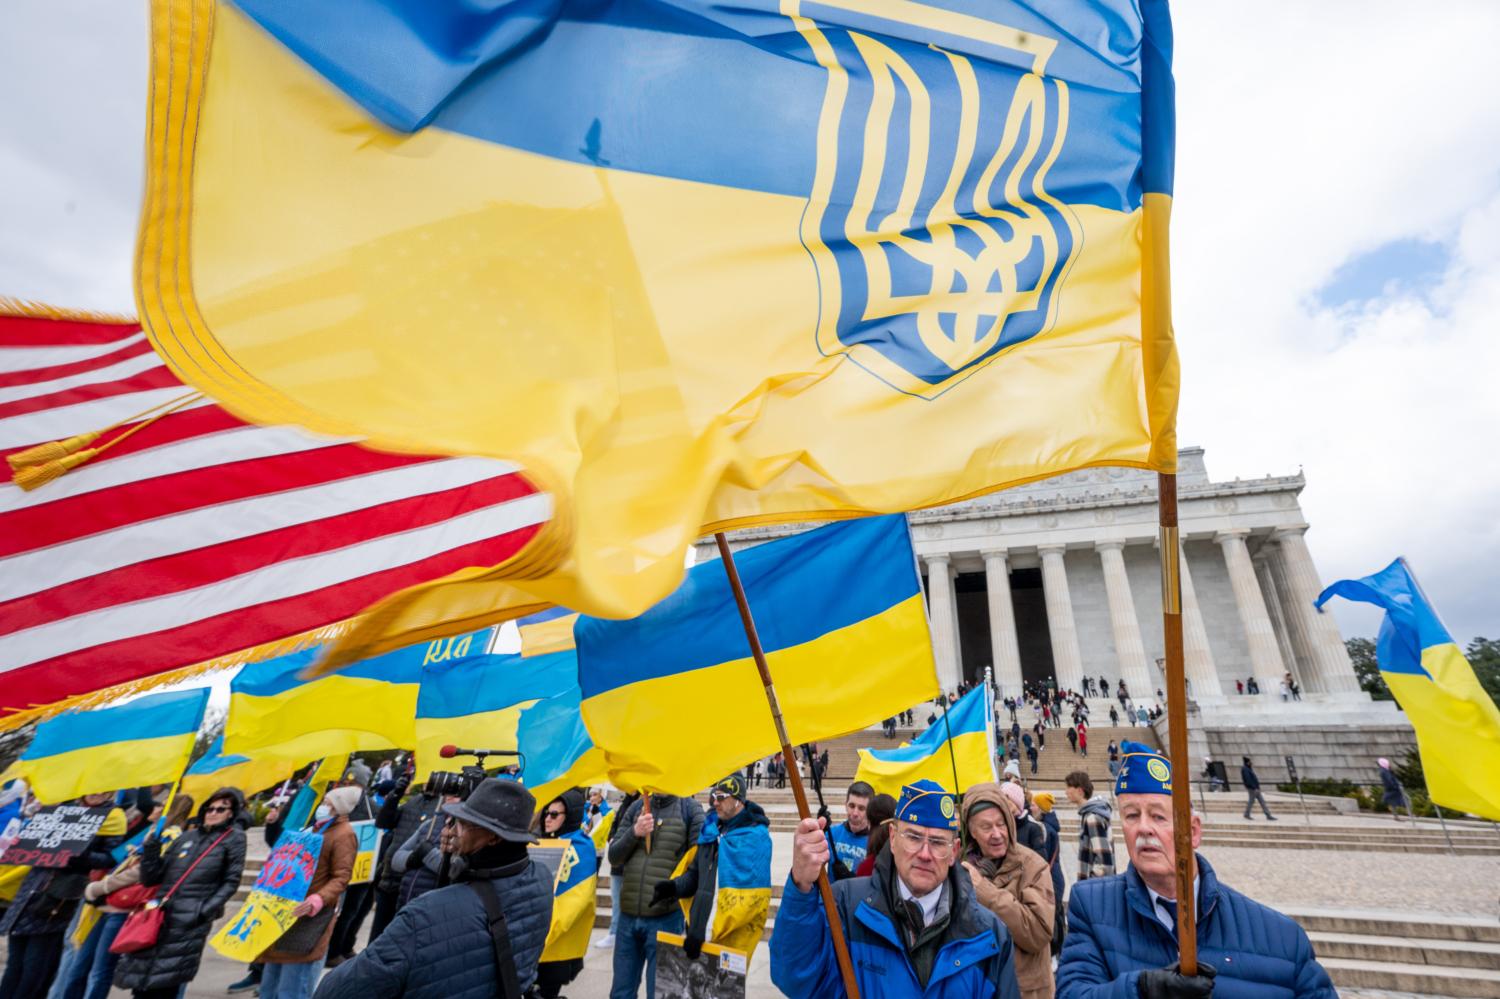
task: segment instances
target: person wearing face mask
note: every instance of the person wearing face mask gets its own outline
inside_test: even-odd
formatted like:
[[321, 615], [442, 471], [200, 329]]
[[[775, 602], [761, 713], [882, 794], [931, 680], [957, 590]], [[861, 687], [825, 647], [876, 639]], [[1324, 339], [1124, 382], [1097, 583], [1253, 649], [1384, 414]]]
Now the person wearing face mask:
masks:
[[963, 799], [963, 820], [970, 845], [962, 864], [972, 880], [978, 903], [997, 915], [1005, 924], [1015, 944], [1015, 970], [1023, 999], [1051, 999], [1053, 992], [1050, 945], [1054, 929], [1055, 905], [1051, 876], [1046, 859], [1018, 840], [1015, 802], [997, 783], [982, 783], [968, 788]]
[[196, 976], [204, 947], [214, 923], [240, 885], [246, 850], [246, 833], [235, 820], [244, 811], [244, 798], [238, 788], [224, 787], [213, 793], [197, 811], [198, 823], [165, 845], [156, 835], [148, 836], [141, 847], [140, 884], [160, 886], [160, 897], [167, 896], [164, 919], [155, 946], [122, 956], [114, 969], [114, 986], [132, 991], [135, 999], [169, 999]]
[[[1069, 932], [1057, 968], [1057, 999], [1207, 999], [1216, 989], [1239, 999], [1268, 999], [1291, 996], [1301, 999], [1337, 999], [1327, 972], [1318, 963], [1307, 935], [1294, 920], [1220, 883], [1210, 863], [1194, 852], [1198, 974], [1182, 975], [1178, 966], [1177, 890], [1171, 764], [1166, 758], [1146, 745], [1125, 741], [1115, 791], [1129, 862], [1123, 876], [1091, 879], [1074, 884], [1068, 911]], [[1196, 852], [1202, 838], [1202, 817], [1192, 814], [1189, 840]]]
[[259, 993], [261, 999], [309, 999], [324, 965], [338, 904], [348, 885], [357, 852], [357, 837], [347, 817], [362, 797], [362, 789], [355, 784], [331, 789], [315, 811], [313, 828], [322, 833], [323, 839], [307, 897], [293, 912], [299, 921], [259, 958], [265, 965]]

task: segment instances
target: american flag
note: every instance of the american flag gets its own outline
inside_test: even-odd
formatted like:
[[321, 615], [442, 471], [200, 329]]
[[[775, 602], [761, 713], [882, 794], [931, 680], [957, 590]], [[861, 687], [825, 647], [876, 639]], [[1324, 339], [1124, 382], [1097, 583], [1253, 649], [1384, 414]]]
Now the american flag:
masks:
[[[395, 591], [469, 567], [495, 565], [522, 549], [550, 514], [550, 502], [511, 465], [494, 460], [388, 454], [294, 429], [248, 425], [182, 385], [156, 356], [135, 321], [42, 314], [46, 311], [0, 302], [0, 456], [129, 420], [91, 443], [97, 447], [138, 426], [140, 431], [32, 492], [6, 480], [0, 487], [0, 716], [200, 664], [339, 623]], [[135, 416], [177, 401], [183, 406], [153, 421]]]

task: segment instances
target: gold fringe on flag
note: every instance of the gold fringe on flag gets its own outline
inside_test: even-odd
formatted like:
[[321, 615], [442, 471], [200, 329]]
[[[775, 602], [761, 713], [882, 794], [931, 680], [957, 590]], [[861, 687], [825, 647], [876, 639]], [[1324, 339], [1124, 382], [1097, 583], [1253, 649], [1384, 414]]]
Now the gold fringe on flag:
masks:
[[130, 314], [66, 308], [15, 297], [0, 295], [0, 316], [9, 316], [21, 318], [37, 318], [114, 325], [139, 326], [138, 320]]

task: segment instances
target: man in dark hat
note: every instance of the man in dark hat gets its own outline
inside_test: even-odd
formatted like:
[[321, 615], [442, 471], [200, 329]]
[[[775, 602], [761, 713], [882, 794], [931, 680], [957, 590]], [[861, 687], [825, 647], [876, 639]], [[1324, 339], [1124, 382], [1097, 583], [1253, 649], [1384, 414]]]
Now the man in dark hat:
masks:
[[[1218, 985], [1226, 994], [1253, 999], [1295, 996], [1299, 999], [1337, 999], [1328, 975], [1316, 960], [1307, 934], [1290, 918], [1252, 900], [1218, 881], [1212, 866], [1195, 852], [1197, 975], [1181, 975], [1178, 965], [1176, 858], [1170, 762], [1155, 749], [1126, 740], [1115, 790], [1130, 863], [1123, 876], [1083, 880], [1073, 886], [1068, 912], [1068, 933], [1057, 968], [1056, 999], [1094, 999], [1101, 996], [1137, 996], [1141, 999], [1207, 999]], [[1191, 843], [1195, 849], [1201, 843], [1202, 821], [1195, 813], [1191, 820]]]
[[445, 999], [462, 994], [496, 995], [508, 999], [519, 999], [532, 987], [551, 921], [553, 880], [543, 865], [528, 856], [527, 845], [537, 839], [529, 830], [536, 804], [530, 792], [516, 781], [487, 778], [464, 800], [442, 806], [450, 820], [443, 836], [444, 848], [464, 858], [466, 865], [458, 883], [426, 893], [403, 908], [375, 942], [326, 976], [316, 992], [317, 999]]

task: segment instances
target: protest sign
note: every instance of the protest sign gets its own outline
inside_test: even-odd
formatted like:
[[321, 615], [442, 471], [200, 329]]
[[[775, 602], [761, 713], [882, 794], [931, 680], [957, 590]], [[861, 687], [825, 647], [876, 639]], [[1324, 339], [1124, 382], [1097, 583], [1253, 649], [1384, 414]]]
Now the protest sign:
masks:
[[657, 936], [657, 961], [655, 995], [661, 999], [745, 999], [748, 959], [744, 952], [710, 943], [704, 943], [700, 956], [695, 960], [689, 959], [683, 948], [684, 936], [659, 932]]
[[362, 820], [349, 823], [357, 838], [357, 851], [349, 883], [351, 885], [369, 882], [373, 876], [375, 859], [378, 852], [380, 833], [373, 820]]
[[25, 823], [16, 839], [0, 856], [0, 865], [22, 865], [47, 868], [61, 868], [87, 848], [104, 822], [112, 806], [56, 805], [45, 807]]
[[283, 832], [264, 864], [241, 908], [210, 941], [215, 950], [232, 960], [252, 962], [287, 931], [295, 921], [292, 912], [307, 896], [322, 846], [323, 834], [310, 830]]

